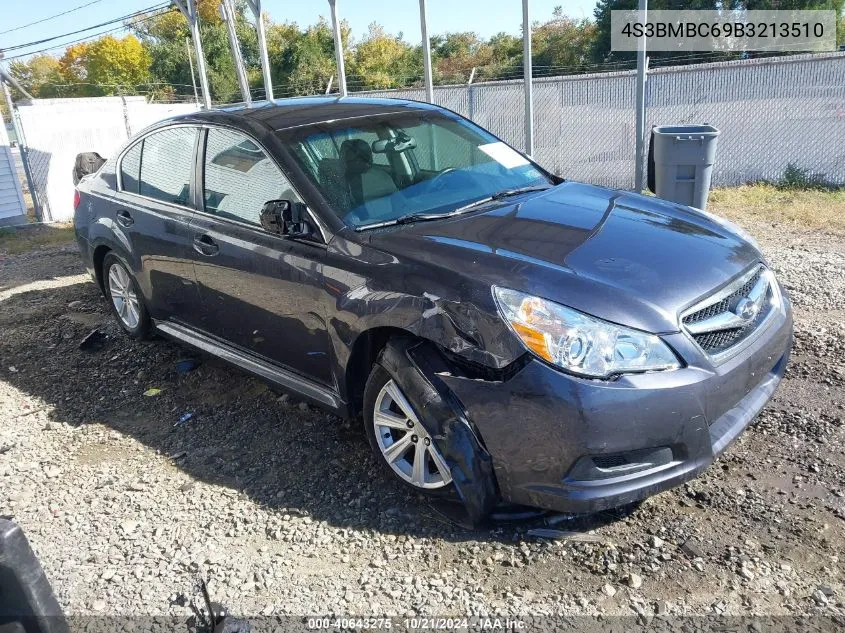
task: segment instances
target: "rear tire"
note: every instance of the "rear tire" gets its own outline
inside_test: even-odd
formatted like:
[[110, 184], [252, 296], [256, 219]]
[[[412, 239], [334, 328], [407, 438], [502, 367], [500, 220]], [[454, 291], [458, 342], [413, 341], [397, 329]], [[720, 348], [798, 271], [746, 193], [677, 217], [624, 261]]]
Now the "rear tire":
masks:
[[456, 496], [448, 467], [434, 441], [420, 422], [413, 404], [407, 398], [388, 371], [379, 364], [375, 364], [366, 384], [364, 396], [364, 421], [366, 435], [376, 459], [390, 474], [407, 488], [431, 497], [441, 498]]
[[151, 321], [138, 285], [125, 262], [112, 252], [108, 252], [103, 261], [102, 276], [104, 283], [105, 293], [112, 312], [121, 328], [133, 338], [140, 340], [147, 338], [151, 332]]

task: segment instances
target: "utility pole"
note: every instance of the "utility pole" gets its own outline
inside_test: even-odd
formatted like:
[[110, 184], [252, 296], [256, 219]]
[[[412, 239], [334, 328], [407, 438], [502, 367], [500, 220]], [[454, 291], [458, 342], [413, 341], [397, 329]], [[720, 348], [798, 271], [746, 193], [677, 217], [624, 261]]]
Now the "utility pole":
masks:
[[186, 50], [188, 58], [190, 71], [195, 99], [196, 104], [199, 109], [200, 105], [196, 81], [190, 46], [189, 38], [186, 38], [185, 41], [186, 46]]
[[531, 28], [529, 9], [529, 0], [523, 0], [523, 55], [524, 77], [525, 109], [525, 151], [527, 155], [532, 156], [534, 152], [533, 125], [533, 88], [532, 67]]
[[254, 15], [256, 22], [260, 63], [261, 63], [263, 78], [265, 89], [265, 97], [268, 101], [273, 102], [274, 98], [273, 88], [264, 26], [262, 18], [261, 0], [246, 0]]
[[426, 0], [419, 0], [422, 43], [426, 97], [426, 102], [433, 103], [433, 87], [430, 42], [428, 34]]
[[338, 85], [340, 97], [347, 97], [347, 89], [345, 72], [344, 55], [340, 24], [337, 13], [337, 0], [329, 0], [333, 30], [333, 35], [338, 77]]
[[203, 104], [206, 109], [211, 109], [211, 101], [204, 56], [201, 42], [196, 0], [171, 0], [187, 19], [191, 32], [191, 36], [194, 44], [197, 61], [197, 69], [200, 79], [203, 95]]
[[[643, 169], [645, 157], [645, 130], [646, 122], [645, 87], [647, 76], [646, 38], [643, 36], [638, 39], [637, 60], [636, 108], [635, 179], [635, 189], [637, 193], [642, 192], [644, 185]], [[638, 20], [645, 24], [647, 16], [647, 0], [639, 0], [638, 15]]]
[[230, 0], [221, 0], [219, 8], [221, 16], [227, 26], [227, 29], [233, 61], [240, 90], [242, 94], [243, 100], [247, 107], [251, 107], [252, 101], [248, 82], [236, 30], [236, 19], [234, 9]]

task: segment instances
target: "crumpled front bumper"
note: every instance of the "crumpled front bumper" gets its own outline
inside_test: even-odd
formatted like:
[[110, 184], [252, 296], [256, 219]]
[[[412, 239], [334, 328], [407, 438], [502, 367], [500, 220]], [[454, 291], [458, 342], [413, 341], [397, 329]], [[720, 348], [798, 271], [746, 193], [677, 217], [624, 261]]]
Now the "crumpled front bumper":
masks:
[[567, 512], [593, 512], [634, 502], [683, 483], [701, 473], [750, 424], [771, 397], [785, 372], [792, 341], [792, 320], [790, 302], [784, 297], [782, 306], [752, 344], [725, 363], [715, 367], [687, 334], [679, 333], [662, 337], [685, 359], [686, 367], [674, 371], [626, 375], [612, 381], [589, 380], [565, 374], [533, 358], [514, 376], [504, 381], [490, 381], [445, 374], [437, 375], [460, 400], [491, 457], [501, 496], [505, 501]]

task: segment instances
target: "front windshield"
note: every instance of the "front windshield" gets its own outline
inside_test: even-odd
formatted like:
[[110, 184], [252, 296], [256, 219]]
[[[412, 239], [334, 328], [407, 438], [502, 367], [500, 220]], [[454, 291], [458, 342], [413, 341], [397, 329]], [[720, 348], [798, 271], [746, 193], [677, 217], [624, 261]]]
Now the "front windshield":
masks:
[[549, 178], [520, 154], [485, 131], [466, 121], [434, 112], [401, 112], [319, 124], [302, 129], [281, 132], [280, 136], [336, 214], [349, 226], [360, 227], [392, 220], [411, 214], [432, 214], [445, 213], [505, 190], [550, 184]]

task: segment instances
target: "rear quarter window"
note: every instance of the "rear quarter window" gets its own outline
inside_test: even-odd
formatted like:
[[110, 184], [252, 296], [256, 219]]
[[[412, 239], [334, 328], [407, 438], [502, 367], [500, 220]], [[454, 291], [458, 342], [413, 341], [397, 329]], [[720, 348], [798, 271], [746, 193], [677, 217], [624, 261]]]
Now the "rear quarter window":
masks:
[[124, 154], [120, 164], [120, 168], [121, 190], [133, 193], [139, 193], [140, 172], [143, 141], [141, 141]]

